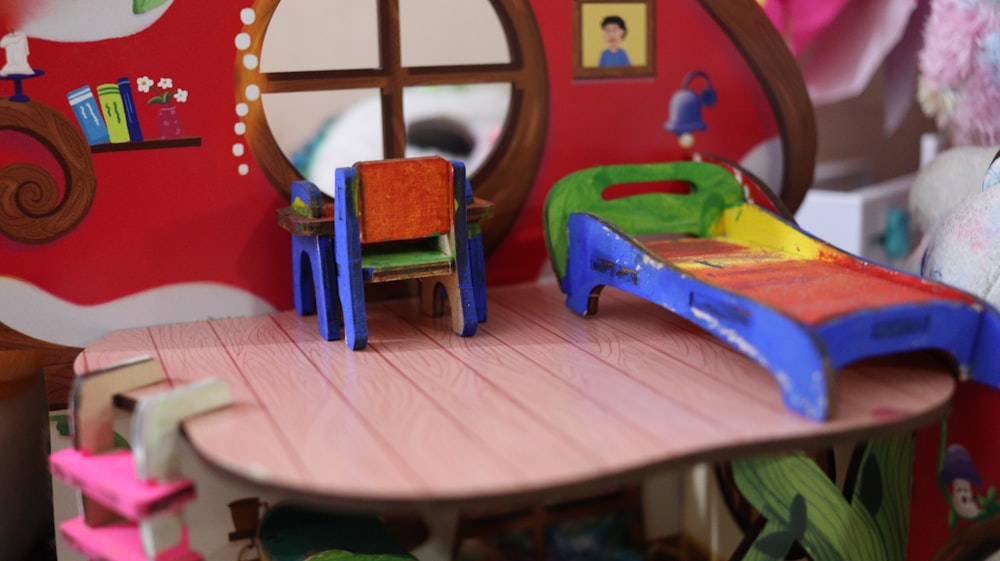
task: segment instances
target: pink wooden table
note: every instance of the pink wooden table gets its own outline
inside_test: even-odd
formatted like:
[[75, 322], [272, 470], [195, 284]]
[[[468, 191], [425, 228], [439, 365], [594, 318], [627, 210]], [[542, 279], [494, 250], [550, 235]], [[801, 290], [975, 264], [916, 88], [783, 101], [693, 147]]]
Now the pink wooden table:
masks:
[[786, 410], [771, 374], [658, 306], [608, 289], [595, 318], [582, 319], [565, 308], [556, 286], [525, 286], [490, 289], [489, 319], [472, 339], [452, 335], [449, 320], [421, 317], [416, 300], [374, 304], [368, 307], [370, 348], [352, 353], [342, 341], [326, 342], [317, 333], [315, 317], [300, 318], [292, 311], [253, 317], [223, 319], [114, 332], [88, 347], [77, 359], [78, 373], [146, 353], [160, 360], [170, 381], [185, 383], [212, 375], [229, 383], [235, 404], [227, 409], [186, 421], [183, 430], [200, 457], [236, 477], [337, 506], [375, 509], [482, 506], [495, 500], [513, 504], [563, 499], [639, 480], [657, 470], [752, 453], [818, 447], [849, 440], [910, 431], [944, 415], [956, 384], [945, 368], [931, 360], [884, 359], [855, 366], [840, 373], [839, 399], [832, 421], [812, 422]]

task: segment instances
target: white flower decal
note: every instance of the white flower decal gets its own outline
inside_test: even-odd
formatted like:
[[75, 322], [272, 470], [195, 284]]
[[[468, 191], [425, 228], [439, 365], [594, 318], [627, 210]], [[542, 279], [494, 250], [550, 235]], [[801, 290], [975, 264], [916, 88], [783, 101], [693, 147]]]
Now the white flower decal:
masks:
[[168, 77], [162, 77], [156, 82], [147, 76], [140, 76], [136, 81], [138, 91], [144, 93], [150, 93], [153, 95], [147, 100], [147, 104], [164, 104], [172, 102], [170, 101], [186, 102], [188, 98], [188, 90], [179, 88], [175, 88], [173, 79]]
[[154, 83], [152, 79], [147, 76], [143, 76], [137, 79], [137, 88], [139, 92], [145, 93], [149, 92]]

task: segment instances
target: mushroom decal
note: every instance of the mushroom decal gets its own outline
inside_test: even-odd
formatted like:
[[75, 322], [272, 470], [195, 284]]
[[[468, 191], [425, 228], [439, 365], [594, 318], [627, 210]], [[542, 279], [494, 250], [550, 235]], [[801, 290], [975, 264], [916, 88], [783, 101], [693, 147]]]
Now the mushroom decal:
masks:
[[957, 526], [959, 519], [978, 521], [990, 518], [1000, 510], [1000, 505], [997, 501], [995, 487], [990, 487], [986, 495], [974, 496], [974, 487], [982, 487], [982, 480], [976, 469], [969, 453], [961, 444], [951, 444], [944, 452], [938, 475], [939, 486], [946, 499], [950, 503], [949, 520], [949, 527], [953, 529]]

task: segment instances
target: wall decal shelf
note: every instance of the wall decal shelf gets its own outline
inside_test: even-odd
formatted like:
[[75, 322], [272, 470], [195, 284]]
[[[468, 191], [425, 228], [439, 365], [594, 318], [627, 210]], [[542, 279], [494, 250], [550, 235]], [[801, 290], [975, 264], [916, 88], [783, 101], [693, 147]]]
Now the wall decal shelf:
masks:
[[150, 139], [137, 142], [109, 143], [98, 144], [91, 146], [91, 153], [97, 153], [116, 152], [138, 150], [168, 148], [175, 148], [201, 146], [201, 137], [180, 137], [172, 139]]

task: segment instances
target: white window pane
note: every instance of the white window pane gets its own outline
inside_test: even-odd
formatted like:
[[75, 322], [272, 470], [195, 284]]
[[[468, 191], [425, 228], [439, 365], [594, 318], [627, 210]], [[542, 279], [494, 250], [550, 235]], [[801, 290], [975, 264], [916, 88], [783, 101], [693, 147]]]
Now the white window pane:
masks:
[[261, 71], [274, 72], [379, 68], [378, 25], [377, 0], [283, 0], [278, 5], [267, 28], [266, 35], [261, 51]]
[[377, 89], [356, 89], [324, 91], [263, 94], [262, 99], [266, 119], [281, 150], [303, 176], [317, 184], [321, 191], [332, 196], [334, 192], [334, 174], [337, 167], [348, 167], [359, 161], [382, 159], [383, 147], [380, 93]]
[[490, 154], [505, 125], [511, 97], [511, 85], [506, 83], [486, 83], [482, 84], [414, 87], [404, 89], [404, 118], [407, 129], [406, 156], [442, 155], [447, 158], [464, 161], [470, 174], [476, 170]]
[[507, 63], [510, 59], [509, 51], [503, 29], [490, 0], [400, 0], [401, 62], [406, 67], [427, 66]]

